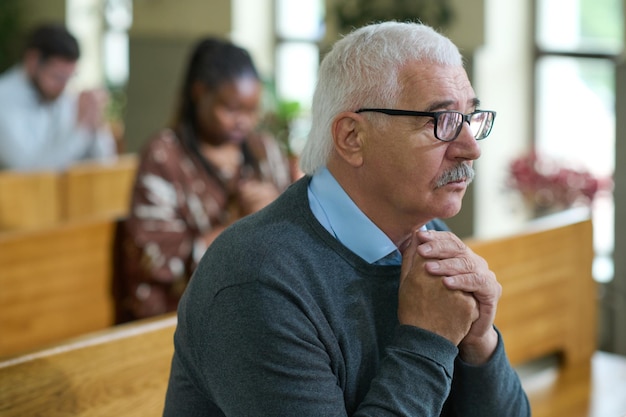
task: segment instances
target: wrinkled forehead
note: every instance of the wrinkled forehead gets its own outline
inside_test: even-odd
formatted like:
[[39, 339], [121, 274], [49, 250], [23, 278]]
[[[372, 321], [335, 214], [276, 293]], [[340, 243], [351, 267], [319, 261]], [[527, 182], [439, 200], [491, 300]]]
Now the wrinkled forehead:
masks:
[[420, 105], [421, 109], [433, 110], [446, 108], [453, 109], [463, 109], [468, 106], [477, 106], [477, 98], [466, 71], [462, 66], [428, 62], [412, 62], [400, 68], [398, 75], [399, 94], [398, 98], [400, 102]]

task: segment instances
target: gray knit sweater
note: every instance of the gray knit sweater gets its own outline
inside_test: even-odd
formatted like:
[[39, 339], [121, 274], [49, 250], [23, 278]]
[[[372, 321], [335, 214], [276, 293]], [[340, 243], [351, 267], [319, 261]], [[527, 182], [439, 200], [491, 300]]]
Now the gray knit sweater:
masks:
[[517, 375], [509, 364], [501, 340], [490, 362], [482, 366], [471, 366], [458, 359], [458, 348], [442, 337], [415, 327], [397, 324], [397, 298], [400, 267], [370, 265], [343, 246], [318, 223], [308, 206], [307, 189], [309, 178], [305, 177], [293, 185], [267, 208], [236, 223], [216, 240], [204, 256], [179, 305], [179, 321], [175, 336], [175, 350], [163, 416], [285, 416], [308, 417], [353, 416], [414, 416], [513, 417], [530, 415], [528, 403]]

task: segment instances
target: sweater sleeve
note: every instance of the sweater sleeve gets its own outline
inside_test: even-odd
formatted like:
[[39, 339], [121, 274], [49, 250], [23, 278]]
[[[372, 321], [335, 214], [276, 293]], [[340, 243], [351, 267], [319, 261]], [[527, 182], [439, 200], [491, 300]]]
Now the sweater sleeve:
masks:
[[460, 358], [456, 359], [454, 376], [451, 393], [446, 403], [442, 417], [455, 417], [459, 416], [468, 417], [501, 416], [514, 417], [530, 417], [531, 413], [527, 397], [521, 385], [519, 377], [509, 363], [501, 336], [498, 331], [498, 345], [490, 361], [481, 366], [476, 366], [463, 362]]
[[[279, 415], [318, 416], [409, 416], [438, 417], [449, 393], [457, 348], [446, 340], [432, 333], [410, 326], [398, 326], [393, 341], [387, 348], [374, 378], [364, 394], [364, 400], [352, 407], [346, 401], [343, 383], [349, 371], [340, 358], [351, 353], [343, 352], [329, 333], [292, 300], [279, 291], [255, 282], [222, 289], [206, 309], [188, 299], [179, 312], [180, 319], [175, 340], [177, 355], [171, 374], [185, 374], [209, 399], [203, 407], [218, 407], [227, 416]], [[179, 410], [194, 402], [197, 398], [184, 399], [190, 390], [175, 390], [176, 385], [171, 383], [165, 410]]]
[[397, 328], [393, 342], [386, 348], [385, 356], [366, 396], [354, 416], [439, 416], [445, 400], [449, 394], [453, 376], [454, 360], [458, 352], [457, 348], [443, 337], [419, 328], [401, 325]]

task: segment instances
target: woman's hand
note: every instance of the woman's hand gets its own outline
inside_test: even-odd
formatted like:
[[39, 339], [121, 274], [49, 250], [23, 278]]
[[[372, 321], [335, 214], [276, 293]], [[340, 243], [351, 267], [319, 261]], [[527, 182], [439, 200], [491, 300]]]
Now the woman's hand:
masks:
[[238, 189], [238, 202], [240, 215], [243, 216], [256, 212], [270, 203], [277, 198], [280, 193], [273, 183], [264, 182], [254, 179], [249, 179], [240, 181]]

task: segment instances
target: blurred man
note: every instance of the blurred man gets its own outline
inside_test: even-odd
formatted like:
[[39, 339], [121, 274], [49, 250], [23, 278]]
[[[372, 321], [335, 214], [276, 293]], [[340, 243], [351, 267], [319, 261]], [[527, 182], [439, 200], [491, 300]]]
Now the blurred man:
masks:
[[115, 141], [107, 125], [104, 113], [109, 98], [104, 90], [87, 90], [74, 95], [67, 91], [68, 83], [75, 73], [80, 51], [76, 38], [61, 25], [45, 24], [34, 29], [28, 38], [21, 62], [0, 76], [0, 169], [30, 170], [49, 169], [62, 169], [76, 160], [109, 157], [116, 153]]

